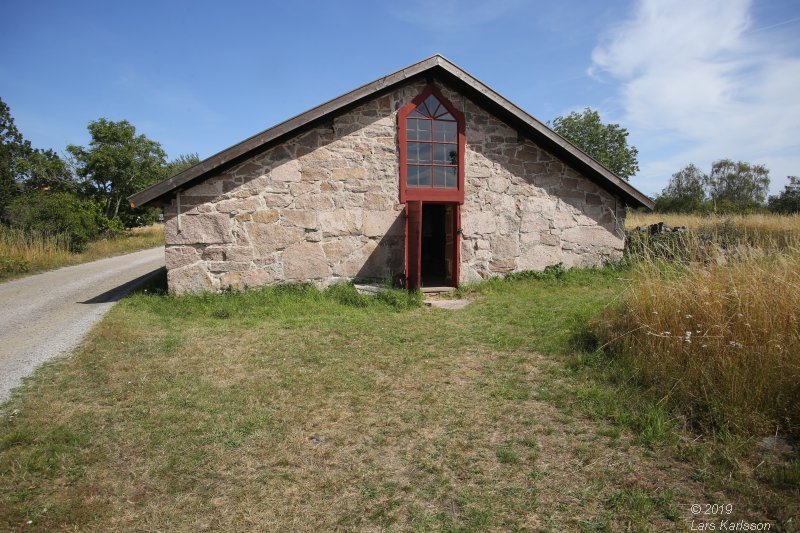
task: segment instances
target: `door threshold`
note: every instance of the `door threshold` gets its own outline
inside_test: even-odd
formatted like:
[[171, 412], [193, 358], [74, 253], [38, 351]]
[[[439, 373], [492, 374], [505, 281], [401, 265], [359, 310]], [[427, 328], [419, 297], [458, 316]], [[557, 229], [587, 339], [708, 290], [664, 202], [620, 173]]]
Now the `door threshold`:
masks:
[[429, 287], [421, 287], [420, 290], [423, 293], [441, 293], [454, 292], [457, 288], [450, 286], [433, 286]]

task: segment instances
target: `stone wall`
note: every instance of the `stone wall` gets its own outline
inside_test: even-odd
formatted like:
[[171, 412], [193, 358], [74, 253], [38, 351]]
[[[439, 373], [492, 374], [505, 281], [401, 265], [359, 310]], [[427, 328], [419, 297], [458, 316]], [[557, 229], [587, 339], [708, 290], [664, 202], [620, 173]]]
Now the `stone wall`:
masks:
[[528, 139], [519, 139], [518, 132], [455, 91], [444, 88], [442, 93], [465, 114], [467, 137], [465, 165], [465, 202], [462, 208], [461, 282], [475, 281], [511, 271], [538, 270], [560, 262], [568, 267], [601, 265], [605, 259], [621, 257], [624, 244], [625, 204]]
[[[425, 87], [417, 82], [375, 99], [260, 154], [179, 194], [182, 214], [178, 218], [176, 198], [165, 210], [166, 260], [170, 290], [178, 293], [242, 288], [282, 282], [312, 282], [320, 286], [349, 279], [384, 280], [404, 271], [404, 206], [398, 203], [399, 176], [396, 125], [396, 111]], [[461, 282], [470, 281], [517, 270], [540, 269], [560, 261], [569, 266], [598, 264], [606, 257], [618, 256], [622, 251], [624, 206], [621, 202], [528, 140], [520, 142], [515, 131], [457, 93], [443, 88], [445, 95], [465, 113], [467, 138], [465, 203], [462, 210]]]

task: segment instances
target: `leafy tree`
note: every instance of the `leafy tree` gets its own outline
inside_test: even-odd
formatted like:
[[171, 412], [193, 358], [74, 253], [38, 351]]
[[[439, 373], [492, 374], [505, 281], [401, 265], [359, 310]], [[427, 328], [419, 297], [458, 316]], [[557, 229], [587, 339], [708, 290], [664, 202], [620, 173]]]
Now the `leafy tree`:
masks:
[[669, 183], [655, 201], [655, 210], [659, 212], [674, 212], [689, 213], [703, 210], [705, 198], [705, 184], [709, 177], [693, 164], [689, 164], [672, 176]]
[[605, 124], [601, 121], [599, 113], [587, 107], [581, 114], [574, 111], [566, 117], [556, 117], [549, 125], [556, 132], [580, 148], [617, 175], [627, 180], [639, 170], [637, 157], [639, 151], [633, 146], [629, 146], [627, 141], [628, 131], [617, 124]]
[[67, 150], [74, 158], [78, 175], [85, 179], [98, 199], [102, 200], [107, 218], [114, 218], [121, 214], [121, 205], [129, 220], [136, 216], [123, 201], [126, 197], [160, 180], [163, 175], [163, 168], [165, 164], [165, 154], [159, 143], [149, 139], [143, 134], [137, 135], [135, 127], [126, 120], [116, 122], [101, 118], [88, 124], [88, 129], [92, 139], [88, 148], [69, 144]]
[[17, 161], [29, 151], [29, 147], [16, 127], [8, 105], [0, 99], [0, 217], [2, 217], [9, 202], [21, 192], [16, 179], [16, 173]]
[[796, 213], [800, 213], [800, 178], [793, 176], [788, 177], [789, 182], [778, 196], [770, 196], [768, 204], [769, 209], [773, 212], [787, 214]]
[[30, 141], [26, 140], [16, 128], [8, 106], [0, 98], [0, 216], [5, 212], [5, 208], [11, 200], [26, 190], [34, 190], [75, 191], [76, 185], [72, 173], [66, 162], [52, 150], [41, 150], [32, 148]]
[[735, 162], [729, 159], [721, 159], [712, 164], [711, 172], [706, 179], [706, 190], [715, 211], [726, 212], [744, 212], [763, 207], [766, 200], [770, 182], [769, 171], [764, 165], [752, 164], [741, 161]]
[[19, 161], [17, 167], [17, 179], [26, 190], [47, 190], [65, 192], [77, 192], [77, 184], [67, 163], [52, 150], [44, 150], [34, 149], [29, 152], [26, 157]]

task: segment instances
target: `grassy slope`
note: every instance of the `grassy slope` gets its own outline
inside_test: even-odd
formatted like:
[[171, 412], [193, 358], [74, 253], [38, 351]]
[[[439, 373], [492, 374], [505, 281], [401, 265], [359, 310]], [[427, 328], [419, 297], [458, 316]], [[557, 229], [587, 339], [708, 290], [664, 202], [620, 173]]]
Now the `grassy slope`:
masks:
[[472, 292], [477, 301], [461, 312], [416, 308], [397, 311], [383, 303], [361, 299], [342, 289], [334, 294], [277, 290], [179, 299], [138, 293], [117, 305], [73, 357], [41, 369], [10, 402], [0, 425], [0, 527], [19, 528], [29, 519], [33, 526], [117, 529], [312, 529], [392, 527], [402, 529], [609, 529], [688, 526], [688, 503], [734, 502], [737, 518], [786, 517], [780, 498], [745, 483], [726, 483], [724, 464], [697, 470], [675, 459], [675, 450], [695, 449], [668, 443], [669, 421], [659, 409], [635, 410], [639, 398], [624, 384], [618, 392], [606, 384], [618, 374], [591, 358], [571, 356], [576, 327], [615, 298], [626, 285], [616, 272], [569, 272], [563, 280], [491, 282]]
[[83, 252], [75, 254], [69, 252], [66, 242], [57, 237], [36, 237], [0, 226], [0, 282], [61, 267], [89, 262], [104, 258], [133, 252], [164, 245], [163, 224], [130, 229], [122, 236], [109, 239], [101, 239], [89, 243]]

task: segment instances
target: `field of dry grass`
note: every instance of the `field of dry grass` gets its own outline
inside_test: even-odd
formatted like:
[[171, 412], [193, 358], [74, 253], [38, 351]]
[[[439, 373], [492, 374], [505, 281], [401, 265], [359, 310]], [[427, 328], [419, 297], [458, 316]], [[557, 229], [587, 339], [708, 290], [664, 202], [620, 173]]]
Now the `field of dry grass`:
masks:
[[489, 282], [465, 292], [475, 301], [461, 312], [422, 308], [400, 291], [374, 301], [342, 286], [323, 293], [304, 288], [277, 288], [241, 293], [176, 298], [142, 291], [119, 302], [74, 356], [43, 368], [4, 406], [0, 426], [0, 528], [108, 530], [330, 530], [335, 529], [450, 530], [631, 530], [688, 528], [691, 503], [733, 502], [734, 518], [783, 524], [799, 513], [793, 494], [760, 482], [742, 465], [720, 467], [716, 454], [692, 463], [686, 457], [700, 445], [687, 438], [674, 445], [673, 422], [658, 406], [636, 411], [642, 403], [634, 388], [606, 382], [606, 364], [585, 362], [575, 331], [626, 289], [625, 275], [608, 270], [564, 272], [550, 278]]
[[707, 216], [684, 214], [643, 213], [632, 212], [627, 216], [625, 226], [627, 230], [663, 221], [671, 227], [684, 226], [696, 233], [720, 241], [751, 245], [768, 251], [790, 247], [800, 247], [800, 214], [792, 215], [762, 214], [740, 215], [713, 215]]
[[800, 437], [800, 263], [800, 249], [786, 253], [685, 269], [674, 269], [648, 265], [635, 268], [631, 287], [624, 296], [624, 306], [609, 312], [609, 331], [604, 333], [614, 352], [625, 358], [642, 378], [673, 404], [680, 406], [700, 429], [724, 428], [742, 433], [764, 435], [777, 431], [785, 436]]
[[163, 245], [163, 224], [127, 230], [123, 236], [90, 242], [82, 253], [70, 253], [69, 242], [61, 235], [51, 235], [27, 232], [0, 225], [0, 281], [56, 268], [93, 261], [99, 259]]
[[742, 435], [762, 435], [772, 432], [785, 437], [800, 438], [800, 249], [800, 216], [757, 215], [733, 217], [704, 217], [680, 215], [635, 214], [627, 220], [630, 228], [665, 220], [670, 226], [688, 226], [689, 233], [653, 236], [631, 235], [631, 284], [618, 305], [610, 307], [596, 326], [608, 349], [632, 367], [645, 384], [686, 416], [699, 432], [729, 431]]

